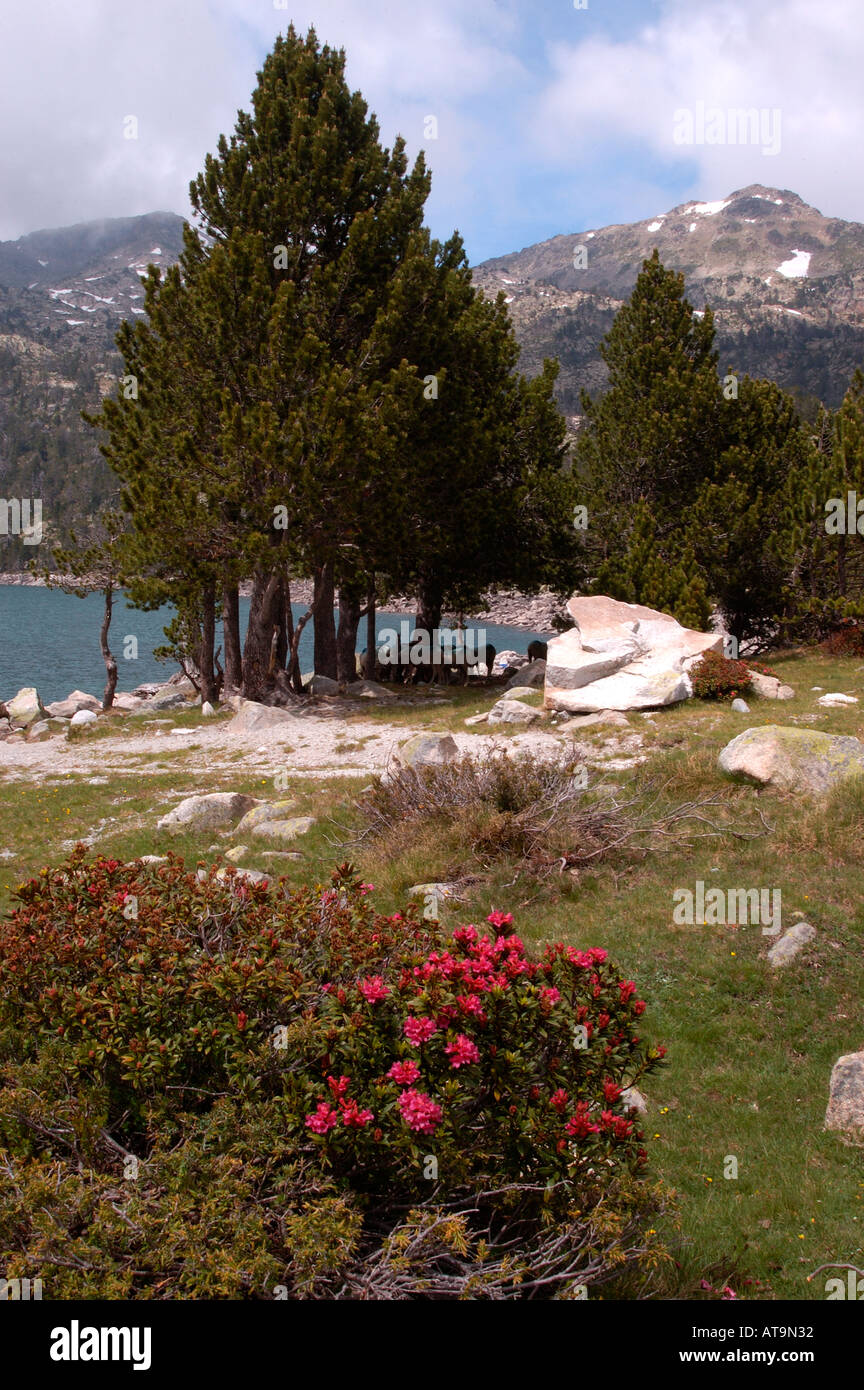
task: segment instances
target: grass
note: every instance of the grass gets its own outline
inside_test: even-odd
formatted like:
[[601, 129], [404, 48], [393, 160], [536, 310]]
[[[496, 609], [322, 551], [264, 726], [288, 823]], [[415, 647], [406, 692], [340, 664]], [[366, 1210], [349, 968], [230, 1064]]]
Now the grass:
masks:
[[[851, 784], [824, 803], [729, 784], [715, 770], [718, 751], [746, 727], [781, 722], [864, 738], [864, 667], [859, 660], [787, 652], [768, 661], [797, 692], [789, 703], [750, 700], [749, 716], [699, 701], [628, 720], [653, 755], [642, 767], [613, 775], [623, 794], [656, 799], [658, 812], [683, 801], [721, 794], [704, 837], [688, 849], [673, 839], [646, 858], [619, 855], [577, 873], [565, 871], [539, 878], [511, 859], [484, 859], [422, 820], [388, 843], [358, 842], [357, 778], [293, 779], [288, 793], [242, 771], [203, 778], [172, 757], [170, 770], [155, 770], [152, 761], [94, 787], [82, 776], [60, 777], [29, 789], [0, 781], [0, 845], [15, 856], [0, 860], [0, 911], [8, 906], [13, 884], [65, 853], [64, 845], [99, 826], [97, 848], [119, 858], [174, 849], [194, 863], [236, 843], [236, 836], [161, 834], [154, 823], [183, 793], [229, 788], [265, 797], [295, 796], [297, 815], [316, 815], [314, 828], [290, 847], [301, 860], [261, 861], [254, 840], [243, 863], [278, 866], [291, 882], [326, 881], [334, 864], [348, 857], [375, 886], [375, 899], [383, 912], [403, 907], [412, 884], [461, 877], [460, 901], [442, 908], [447, 921], [482, 921], [493, 908], [512, 911], [524, 939], [605, 946], [648, 1001], [644, 1030], [668, 1048], [667, 1065], [645, 1086], [650, 1107], [644, 1122], [652, 1168], [677, 1194], [677, 1213], [663, 1227], [678, 1262], [659, 1275], [663, 1297], [698, 1295], [702, 1279], [751, 1298], [822, 1299], [826, 1272], [809, 1284], [806, 1276], [820, 1264], [838, 1261], [864, 1266], [864, 1151], [822, 1130], [831, 1067], [839, 1055], [862, 1048], [861, 1000], [864, 995], [864, 860], [859, 849], [864, 812], [864, 782]], [[692, 888], [699, 879], [711, 886], [780, 888], [784, 927], [805, 916], [818, 935], [790, 967], [773, 972], [764, 958], [769, 941], [757, 926], [675, 925], [673, 889]], [[344, 744], [357, 746], [350, 729], [355, 718], [407, 727], [465, 731], [464, 718], [490, 706], [498, 691], [450, 688], [444, 702], [421, 693], [406, 706], [367, 702], [344, 720]], [[811, 686], [858, 695], [861, 705], [821, 710]], [[579, 730], [578, 739], [593, 748], [628, 731], [604, 726]], [[171, 710], [172, 723], [190, 719]]]

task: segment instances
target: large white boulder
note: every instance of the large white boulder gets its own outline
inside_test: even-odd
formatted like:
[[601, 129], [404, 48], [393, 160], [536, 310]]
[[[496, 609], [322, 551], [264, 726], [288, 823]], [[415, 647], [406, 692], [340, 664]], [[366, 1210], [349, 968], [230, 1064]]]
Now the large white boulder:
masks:
[[626, 603], [603, 596], [573, 597], [566, 607], [576, 626], [548, 642], [544, 703], [547, 708], [578, 713], [652, 708], [682, 701], [693, 694], [687, 670], [707, 649], [722, 652], [722, 634], [700, 633], [683, 627], [670, 615], [639, 605]]

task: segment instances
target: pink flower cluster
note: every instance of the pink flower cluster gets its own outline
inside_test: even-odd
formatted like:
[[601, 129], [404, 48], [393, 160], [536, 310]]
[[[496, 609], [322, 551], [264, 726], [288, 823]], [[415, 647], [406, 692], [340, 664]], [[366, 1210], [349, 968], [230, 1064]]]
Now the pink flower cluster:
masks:
[[331, 1076], [327, 1078], [327, 1083], [332, 1095], [338, 1106], [338, 1110], [325, 1101], [318, 1102], [314, 1112], [305, 1117], [306, 1126], [316, 1134], [325, 1135], [336, 1126], [340, 1118], [344, 1126], [351, 1128], [365, 1128], [374, 1118], [373, 1111], [366, 1109], [361, 1109], [355, 1100], [345, 1098], [350, 1078], [342, 1074], [338, 1079]]
[[358, 987], [365, 1000], [370, 1003], [379, 1002], [388, 997], [392, 991], [385, 985], [381, 976], [377, 975], [363, 980], [359, 983]]
[[423, 1017], [419, 1018], [411, 1016], [405, 1020], [403, 1026], [403, 1032], [408, 1042], [415, 1046], [420, 1046], [435, 1034], [438, 1030], [437, 1025], [433, 1019]]
[[445, 1051], [451, 1060], [451, 1067], [457, 1069], [461, 1066], [477, 1062], [480, 1056], [478, 1048], [472, 1040], [463, 1034], [458, 1034], [455, 1041], [446, 1046]]
[[602, 964], [607, 960], [608, 952], [602, 948], [591, 948], [586, 952], [581, 952], [570, 946], [567, 950], [568, 960], [579, 967], [587, 969], [591, 968], [596, 964]]
[[443, 1119], [442, 1108], [426, 1094], [413, 1089], [409, 1089], [402, 1092], [397, 1102], [404, 1121], [412, 1131], [431, 1136]]
[[388, 1077], [400, 1085], [410, 1085], [420, 1077], [420, 1070], [416, 1062], [410, 1059], [403, 1061], [398, 1061], [393, 1064], [387, 1073]]

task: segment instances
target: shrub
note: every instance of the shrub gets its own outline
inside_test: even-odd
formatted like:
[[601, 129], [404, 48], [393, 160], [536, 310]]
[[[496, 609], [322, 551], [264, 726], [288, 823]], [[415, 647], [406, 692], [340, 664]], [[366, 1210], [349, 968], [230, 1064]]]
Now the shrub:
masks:
[[0, 1256], [8, 1277], [39, 1274], [49, 1297], [268, 1297], [278, 1288], [288, 1297], [568, 1296], [659, 1253], [646, 1233], [663, 1197], [647, 1180], [643, 1138], [621, 1092], [657, 1066], [663, 1052], [638, 1036], [645, 1005], [600, 948], [581, 951], [557, 944], [532, 957], [501, 914], [447, 936], [437, 924], [373, 911], [368, 888], [343, 864], [327, 890], [244, 883], [233, 871], [188, 873], [178, 858], [158, 867], [87, 859], [81, 846], [64, 865], [18, 888], [17, 905], [0, 926], [0, 1144], [8, 1153], [0, 1172]]
[[431, 824], [440, 832], [450, 830], [454, 849], [467, 846], [483, 859], [505, 856], [529, 859], [556, 852], [561, 844], [575, 860], [593, 858], [607, 846], [620, 841], [624, 828], [624, 814], [611, 797], [601, 792], [586, 798], [587, 770], [580, 758], [509, 757], [503, 750], [475, 760], [469, 753], [449, 763], [415, 767], [398, 766], [373, 782], [356, 803], [367, 832], [392, 844], [395, 838], [412, 838], [419, 824]]
[[864, 655], [864, 624], [852, 618], [839, 621], [834, 629], [820, 645], [823, 651], [832, 656], [847, 656], [860, 658]]
[[745, 662], [727, 658], [719, 653], [710, 650], [705, 652], [690, 672], [694, 695], [700, 699], [728, 701], [750, 689], [752, 682], [749, 668]]

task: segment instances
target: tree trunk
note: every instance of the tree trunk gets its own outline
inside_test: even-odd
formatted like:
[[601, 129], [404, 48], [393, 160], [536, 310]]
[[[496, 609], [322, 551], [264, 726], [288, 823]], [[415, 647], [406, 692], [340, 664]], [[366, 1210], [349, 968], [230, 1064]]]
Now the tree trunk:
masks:
[[202, 600], [203, 609], [202, 614], [201, 642], [197, 658], [197, 663], [200, 676], [200, 689], [202, 704], [206, 702], [215, 703], [217, 699], [217, 685], [215, 669], [215, 590], [213, 585], [207, 584], [204, 589]]
[[115, 693], [118, 679], [118, 670], [116, 661], [108, 646], [108, 634], [112, 618], [113, 602], [113, 586], [109, 584], [104, 591], [105, 604], [103, 619], [100, 632], [100, 646], [106, 669], [106, 683], [103, 696], [102, 710], [106, 711], [112, 708]]
[[364, 672], [366, 680], [375, 680], [377, 671], [376, 611], [376, 601], [375, 578], [373, 574], [370, 578], [367, 593], [366, 630], [366, 654]]
[[243, 673], [242, 692], [245, 699], [263, 701], [273, 687], [275, 673], [271, 669], [271, 653], [275, 628], [279, 628], [284, 621], [281, 577], [278, 571], [264, 571], [257, 568], [254, 574], [248, 625], [242, 660]]
[[240, 690], [243, 682], [243, 675], [240, 636], [239, 607], [239, 596], [237, 583], [227, 584], [223, 592], [223, 609], [222, 613], [225, 659], [223, 695], [227, 696]]
[[339, 623], [337, 639], [337, 677], [340, 682], [350, 683], [357, 679], [356, 660], [357, 635], [361, 616], [361, 601], [359, 588], [342, 584], [339, 595]]
[[440, 657], [440, 652], [436, 661], [437, 646], [435, 638], [440, 629], [443, 598], [440, 586], [429, 574], [422, 576], [418, 588], [418, 610], [416, 624], [416, 632], [428, 632], [433, 664], [429, 667], [417, 667], [415, 679], [441, 680]]
[[297, 654], [301, 627], [295, 637], [295, 631], [291, 598], [290, 582], [286, 576], [284, 583], [284, 601], [285, 629], [287, 648], [285, 663], [291, 688], [298, 694], [302, 694], [302, 679], [298, 655]]
[[337, 650], [334, 611], [334, 584], [332, 568], [329, 564], [316, 568], [314, 575], [314, 673], [338, 680], [337, 669]]

